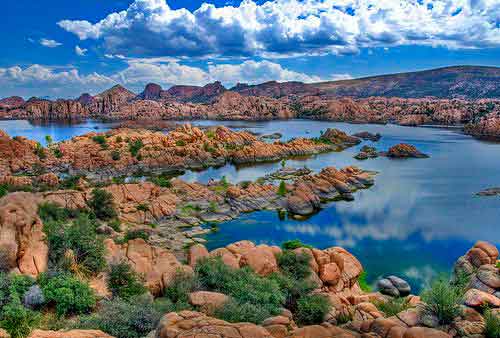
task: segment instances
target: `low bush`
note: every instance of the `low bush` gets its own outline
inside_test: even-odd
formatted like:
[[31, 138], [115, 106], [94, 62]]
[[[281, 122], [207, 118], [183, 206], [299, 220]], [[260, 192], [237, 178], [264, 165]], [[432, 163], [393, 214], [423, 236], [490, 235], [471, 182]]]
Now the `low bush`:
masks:
[[187, 143], [183, 140], [177, 140], [176, 142], [176, 146], [185, 146], [186, 144]]
[[269, 312], [265, 309], [257, 305], [249, 303], [245, 303], [241, 304], [233, 300], [230, 300], [221, 307], [215, 310], [214, 315], [218, 318], [232, 323], [243, 322], [260, 323], [264, 320], [269, 317]]
[[137, 139], [133, 141], [129, 141], [129, 150], [132, 156], [135, 157], [139, 154], [139, 152], [144, 145], [141, 139]]
[[303, 247], [312, 249], [312, 246], [302, 243], [300, 240], [296, 239], [292, 240], [286, 241], [281, 244], [281, 247], [286, 250], [292, 250]]
[[104, 301], [97, 312], [90, 316], [82, 318], [78, 327], [86, 329], [98, 329], [111, 335], [118, 338], [136, 338], [145, 337], [150, 332], [155, 329], [161, 317], [161, 313], [156, 310], [150, 298], [144, 296], [132, 298], [128, 301], [118, 298], [108, 301]]
[[165, 176], [157, 176], [159, 177], [155, 177], [151, 178], [151, 182], [161, 187], [168, 188], [169, 188], [172, 186], [171, 182], [169, 178]]
[[52, 151], [55, 157], [58, 158], [62, 158], [63, 154], [61, 150], [59, 149], [61, 148], [52, 148]]
[[37, 143], [35, 147], [34, 153], [38, 156], [40, 160], [42, 160], [46, 158], [47, 156], [45, 149], [40, 143]]
[[81, 314], [86, 313], [93, 309], [96, 303], [96, 298], [93, 291], [88, 284], [68, 274], [61, 274], [51, 277], [45, 274], [38, 279], [46, 301], [49, 305], [54, 305], [57, 316], [63, 316], [71, 314]]
[[96, 233], [97, 223], [86, 214], [82, 213], [76, 219], [71, 222], [64, 223], [58, 222], [44, 222], [44, 230], [47, 236], [47, 240], [49, 247], [49, 261], [57, 267], [70, 270], [75, 273], [80, 273], [84, 275], [95, 275], [102, 271], [105, 266], [105, 249], [102, 237]]
[[285, 181], [281, 181], [278, 188], [278, 195], [283, 197], [287, 194], [287, 190]]
[[127, 242], [134, 239], [141, 238], [146, 241], [149, 239], [149, 235], [146, 231], [142, 229], [137, 229], [139, 230], [131, 230], [127, 231], [124, 237], [124, 241]]
[[55, 203], [49, 202], [44, 203], [40, 204], [38, 210], [38, 214], [44, 223], [47, 222], [63, 222], [68, 220], [72, 215], [72, 211], [66, 208], [61, 207]]
[[421, 305], [424, 315], [434, 316], [438, 319], [440, 324], [450, 324], [454, 318], [461, 314], [460, 304], [462, 303], [464, 292], [463, 288], [452, 284], [444, 278], [440, 278], [432, 283], [431, 286], [422, 293], [421, 298], [424, 303]]
[[76, 176], [69, 176], [60, 181], [60, 187], [64, 189], [70, 189], [75, 190], [77, 189], [78, 181], [80, 180], [81, 176]]
[[311, 269], [309, 264], [312, 258], [308, 253], [297, 253], [290, 250], [286, 250], [277, 256], [278, 265], [283, 273], [287, 274], [298, 280], [305, 279], [311, 275]]
[[140, 211], [146, 212], [150, 210], [150, 208], [148, 204], [144, 203], [139, 203], [136, 207], [137, 210]]
[[177, 304], [188, 303], [188, 298], [189, 294], [196, 289], [196, 279], [191, 275], [181, 271], [177, 271], [176, 275], [173, 281], [164, 291], [164, 296], [173, 302], [171, 303]]
[[97, 143], [102, 146], [100, 147], [107, 145], [107, 141], [105, 136], [103, 135], [97, 135], [93, 137], [92, 136], [92, 140], [96, 143]]
[[23, 338], [28, 336], [32, 330], [37, 326], [40, 321], [40, 314], [24, 307], [18, 299], [16, 299], [2, 307], [0, 315], [0, 327], [5, 329], [9, 333], [12, 338]]
[[220, 258], [210, 258], [198, 262], [195, 271], [195, 277], [200, 288], [223, 293], [233, 298], [233, 300], [242, 306], [247, 303], [259, 307], [268, 317], [279, 314], [286, 299], [286, 296], [276, 281], [270, 278], [264, 278], [259, 276], [249, 268], [234, 269], [225, 265]]
[[115, 264], [111, 264], [110, 267], [107, 282], [108, 289], [113, 293], [113, 297], [117, 297], [128, 300], [132, 297], [143, 294], [147, 291], [145, 286], [144, 286], [140, 277], [130, 266], [127, 262], [120, 262]]
[[113, 219], [108, 222], [108, 226], [110, 226], [114, 231], [119, 232], [121, 231], [121, 221], [119, 219], [115, 218], [116, 219]]
[[367, 275], [366, 271], [362, 271], [362, 272], [358, 278], [358, 283], [362, 291], [367, 292], [372, 292], [372, 287], [368, 284], [367, 279]]
[[409, 308], [411, 306], [410, 305], [407, 298], [390, 298], [389, 300], [385, 301], [379, 301], [374, 303], [378, 309], [379, 310], [385, 314], [385, 317], [390, 317], [395, 315]]
[[112, 160], [117, 161], [121, 159], [121, 155], [119, 151], [115, 150], [114, 149], [111, 153], [111, 156]]
[[296, 320], [299, 325], [310, 325], [319, 324], [323, 322], [326, 315], [330, 310], [331, 306], [327, 297], [317, 294], [307, 295], [300, 298], [297, 302], [297, 309], [295, 315]]
[[9, 192], [9, 186], [6, 184], [0, 184], [0, 198], [8, 194]]
[[89, 206], [94, 213], [97, 218], [104, 220], [108, 220], [116, 217], [117, 215], [113, 201], [113, 197], [111, 193], [105, 190], [96, 188], [91, 192], [91, 198], [88, 202]]
[[487, 309], [484, 313], [484, 317], [485, 325], [484, 334], [486, 338], [500, 338], [500, 316], [497, 311], [497, 313], [496, 314], [489, 309]]

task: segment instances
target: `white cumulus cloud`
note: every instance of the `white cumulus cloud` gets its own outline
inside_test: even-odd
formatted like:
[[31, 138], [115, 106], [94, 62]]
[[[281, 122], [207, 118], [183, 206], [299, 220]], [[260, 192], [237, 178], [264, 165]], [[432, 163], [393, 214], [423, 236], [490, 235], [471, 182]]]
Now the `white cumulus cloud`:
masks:
[[115, 84], [121, 84], [137, 92], [141, 91], [147, 83], [153, 82], [161, 85], [165, 88], [175, 85], [197, 85], [201, 86], [214, 81], [220, 81], [228, 88], [239, 82], [254, 84], [275, 80], [280, 82], [291, 81], [312, 82], [350, 78], [349, 74], [333, 74], [327, 77], [314, 76], [284, 68], [280, 64], [265, 60], [261, 61], [246, 61], [239, 64], [216, 64], [210, 63], [206, 69], [193, 66], [184, 65], [176, 61], [148, 59], [128, 59], [126, 68], [108, 75], [103, 75], [95, 72], [87, 75], [81, 74], [76, 68], [63, 69], [35, 64], [29, 67], [23, 68], [16, 66], [5, 68], [0, 68], [0, 97], [13, 95], [30, 96], [76, 97], [83, 92], [97, 93]]
[[57, 23], [62, 28], [77, 35], [81, 40], [92, 39], [99, 40], [109, 53], [142, 56], [246, 56], [250, 55], [279, 56], [332, 53], [353, 53], [364, 47], [388, 47], [400, 45], [416, 45], [445, 46], [451, 48], [476, 48], [500, 46], [500, 2], [496, 0], [283, 0], [274, 0], [259, 4], [249, 0], [244, 0], [237, 6], [218, 7], [204, 3], [193, 13], [185, 9], [171, 9], [165, 0], [135, 0], [126, 10], [110, 14], [101, 20], [94, 23], [84, 20], [63, 20]]
[[54, 40], [42, 38], [42, 39], [39, 40], [39, 42], [42, 46], [50, 48], [54, 48], [62, 45], [63, 44]]
[[85, 56], [87, 51], [88, 51], [88, 49], [82, 48], [77, 45], [75, 47], [75, 53], [79, 56]]

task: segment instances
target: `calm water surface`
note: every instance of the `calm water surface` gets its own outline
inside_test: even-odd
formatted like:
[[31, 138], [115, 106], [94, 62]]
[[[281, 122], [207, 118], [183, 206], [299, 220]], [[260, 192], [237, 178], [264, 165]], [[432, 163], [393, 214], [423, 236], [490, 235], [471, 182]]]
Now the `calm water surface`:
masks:
[[[287, 166], [306, 166], [316, 171], [326, 166], [342, 167], [354, 164], [364, 169], [378, 171], [373, 188], [355, 193], [355, 201], [331, 203], [320, 212], [304, 221], [290, 219], [280, 220], [275, 212], [267, 211], [246, 214], [236, 220], [220, 224], [218, 232], [207, 235], [208, 247], [214, 248], [242, 239], [248, 239], [258, 243], [279, 244], [284, 241], [297, 238], [320, 249], [340, 244], [358, 257], [363, 264], [371, 281], [382, 275], [395, 274], [405, 277], [418, 289], [434, 276], [450, 270], [454, 261], [477, 240], [487, 240], [500, 246], [500, 197], [474, 197], [476, 192], [488, 187], [500, 186], [500, 144], [482, 142], [448, 129], [402, 127], [393, 125], [356, 125], [328, 122], [293, 120], [267, 122], [197, 121], [192, 123], [205, 126], [223, 124], [236, 129], [245, 129], [262, 134], [281, 132], [285, 140], [294, 137], [312, 137], [329, 127], [339, 128], [349, 133], [365, 131], [382, 133], [382, 139], [374, 144], [380, 151], [400, 142], [412, 143], [431, 157], [426, 159], [393, 160], [382, 158], [359, 161], [353, 158], [362, 145], [372, 143], [368, 141], [340, 153], [321, 154], [304, 160], [288, 160]], [[72, 126], [31, 126], [28, 122], [2, 121], [0, 127], [12, 135], [21, 135], [43, 141], [44, 136], [49, 134], [56, 140], [62, 140], [92, 130], [95, 126], [104, 131], [111, 125], [93, 122]], [[232, 182], [255, 179], [279, 168], [279, 163], [268, 163], [251, 167], [237, 168], [231, 165], [199, 172], [187, 172], [182, 179], [205, 182], [209, 179], [225, 176]]]

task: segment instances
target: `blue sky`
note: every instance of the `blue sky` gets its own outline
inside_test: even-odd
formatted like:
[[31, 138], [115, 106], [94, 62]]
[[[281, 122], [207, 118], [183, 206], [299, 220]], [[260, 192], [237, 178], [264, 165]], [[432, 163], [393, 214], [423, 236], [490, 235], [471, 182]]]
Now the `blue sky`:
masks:
[[76, 97], [82, 92], [97, 93], [117, 83], [139, 92], [147, 82], [156, 82], [166, 87], [176, 84], [200, 85], [217, 80], [230, 87], [238, 82], [257, 83], [270, 80], [312, 82], [465, 64], [500, 66], [500, 3], [496, 0], [330, 0], [208, 1], [205, 5], [198, 1], [160, 0], [122, 0], [114, 1], [92, 0], [51, 0], [47, 1], [7, 0], [3, 5], [5, 15], [0, 22], [0, 31], [3, 47], [0, 56], [0, 97], [15, 95], [25, 96]]

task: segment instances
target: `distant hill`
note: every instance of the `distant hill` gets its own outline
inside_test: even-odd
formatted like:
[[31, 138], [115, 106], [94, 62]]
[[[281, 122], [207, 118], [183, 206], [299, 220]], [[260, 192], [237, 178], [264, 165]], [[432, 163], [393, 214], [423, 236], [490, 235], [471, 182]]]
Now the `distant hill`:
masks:
[[500, 68], [496, 67], [470, 66], [456, 66], [415, 72], [391, 74], [348, 80], [344, 80], [307, 84], [299, 82], [280, 82], [272, 81], [255, 85], [240, 84], [230, 89], [246, 96], [267, 96], [277, 98], [288, 96], [298, 96], [315, 95], [337, 97], [365, 98], [374, 96], [383, 97], [418, 98], [430, 97], [451, 99], [460, 98], [471, 100], [483, 98], [500, 98]]
[[496, 67], [470, 66], [457, 66], [414, 72], [384, 75], [356, 79], [316, 83], [311, 85], [325, 94], [333, 96], [349, 96], [359, 98], [374, 96], [410, 98], [437, 97], [435, 98], [462, 98], [467, 99], [490, 98], [500, 98], [500, 68]]

